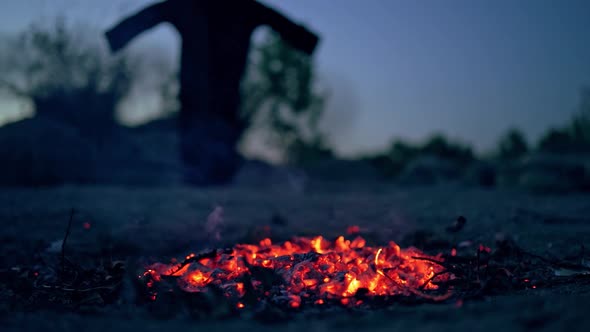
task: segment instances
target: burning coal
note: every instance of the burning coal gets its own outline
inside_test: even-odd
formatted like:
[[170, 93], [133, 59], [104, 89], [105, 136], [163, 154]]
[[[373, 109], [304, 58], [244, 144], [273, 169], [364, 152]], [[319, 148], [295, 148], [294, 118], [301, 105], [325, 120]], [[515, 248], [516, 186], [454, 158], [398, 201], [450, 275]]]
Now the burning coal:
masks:
[[359, 306], [370, 299], [411, 296], [434, 300], [442, 300], [451, 296], [438, 286], [453, 277], [439, 264], [443, 261], [442, 255], [430, 256], [415, 248], [402, 249], [394, 241], [383, 247], [369, 247], [360, 235], [350, 241], [341, 236], [331, 242], [320, 235], [314, 238], [300, 237], [278, 244], [273, 244], [270, 238], [263, 239], [259, 244], [239, 244], [230, 249], [218, 250], [199, 255], [189, 254], [183, 262], [174, 261], [169, 264], [157, 263], [150, 266], [139, 278], [147, 287], [150, 299], [155, 301], [164, 288], [158, 286], [165, 279], [175, 281], [178, 288], [186, 292], [203, 292], [212, 287], [219, 289], [227, 299], [240, 310], [261, 301], [265, 301], [295, 309], [305, 306], [321, 306], [331, 302], [346, 306]]

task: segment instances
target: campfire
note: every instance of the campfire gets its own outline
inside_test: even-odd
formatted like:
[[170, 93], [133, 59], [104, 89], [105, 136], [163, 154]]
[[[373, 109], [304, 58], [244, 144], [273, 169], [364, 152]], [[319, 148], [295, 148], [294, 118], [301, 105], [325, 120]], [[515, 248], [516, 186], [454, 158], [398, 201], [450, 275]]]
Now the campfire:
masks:
[[295, 237], [290, 241], [274, 244], [271, 239], [265, 238], [257, 244], [239, 244], [230, 249], [215, 250], [199, 254], [190, 253], [182, 262], [173, 261], [169, 264], [154, 263], [138, 278], [144, 282], [150, 300], [157, 301], [160, 292], [173, 290], [169, 286], [159, 287], [164, 278], [174, 282], [181, 291], [192, 293], [205, 291], [211, 287], [218, 288], [239, 310], [263, 301], [287, 308], [296, 309], [306, 306], [323, 306], [329, 303], [335, 303], [342, 306], [358, 306], [369, 304], [376, 299], [385, 300], [399, 297], [410, 296], [436, 301], [448, 298], [452, 294], [445, 288], [439, 287], [439, 283], [445, 283], [453, 276], [445, 270], [439, 262], [443, 261], [442, 255], [430, 256], [415, 248], [402, 249], [394, 242], [378, 247], [368, 246], [360, 235], [350, 239], [340, 236], [331, 241], [321, 236], [311, 237]]
[[590, 272], [584, 247], [579, 254], [559, 259], [545, 257], [523, 250], [508, 234], [497, 234], [494, 248], [468, 240], [455, 241], [465, 222], [463, 216], [445, 230], [448, 235], [416, 231], [414, 246], [403, 248], [393, 242], [381, 245], [366, 242], [357, 226], [348, 227], [347, 235], [329, 239], [322, 236], [296, 238], [275, 244], [270, 238], [264, 238], [256, 244], [238, 244], [231, 247], [192, 253], [178, 261], [140, 263], [139, 272], [132, 277], [134, 282], [124, 282], [133, 275], [125, 273], [128, 261], [102, 257], [72, 256], [66, 245], [73, 217], [72, 212], [59, 254], [47, 252], [39, 256], [35, 265], [0, 269], [0, 303], [27, 310], [42, 308], [64, 308], [76, 310], [119, 303], [127, 303], [146, 308], [155, 316], [166, 317], [187, 314], [193, 317], [212, 317], [249, 316], [262, 321], [281, 321], [300, 312], [310, 314], [340, 310], [372, 310], [399, 304], [416, 304], [429, 302], [450, 303], [460, 306], [466, 301], [513, 291], [530, 291], [567, 284], [586, 283], [590, 281]]

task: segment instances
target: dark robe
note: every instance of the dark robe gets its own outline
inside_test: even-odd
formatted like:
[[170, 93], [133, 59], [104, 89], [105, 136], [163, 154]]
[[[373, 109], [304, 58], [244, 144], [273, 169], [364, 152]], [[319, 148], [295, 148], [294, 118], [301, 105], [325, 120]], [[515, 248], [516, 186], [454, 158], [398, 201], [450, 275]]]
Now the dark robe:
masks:
[[267, 25], [277, 32], [287, 42], [296, 48], [310, 55], [318, 43], [318, 37], [302, 26], [291, 21], [280, 13], [253, 0], [168, 0], [150, 6], [125, 19], [105, 33], [112, 51], [118, 51], [139, 34], [163, 22], [168, 22], [176, 28], [182, 39], [180, 75], [180, 115], [181, 149], [185, 163], [202, 166], [204, 157], [211, 159], [213, 164], [207, 166], [223, 170], [225, 162], [231, 164], [236, 155], [235, 148], [244, 128], [239, 115], [240, 99], [240, 82], [245, 70], [252, 32], [259, 26]]

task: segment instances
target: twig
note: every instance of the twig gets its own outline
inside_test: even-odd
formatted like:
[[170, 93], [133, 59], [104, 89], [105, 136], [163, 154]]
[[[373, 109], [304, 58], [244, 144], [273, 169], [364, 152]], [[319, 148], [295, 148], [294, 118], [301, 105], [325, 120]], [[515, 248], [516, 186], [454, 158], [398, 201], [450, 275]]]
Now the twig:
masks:
[[70, 234], [71, 227], [73, 219], [75, 213], [75, 209], [72, 208], [70, 212], [70, 216], [69, 220], [64, 237], [61, 248], [61, 272], [62, 280], [65, 274], [65, 256], [66, 242]]
[[434, 274], [434, 275], [426, 280], [419, 288], [420, 290], [424, 290], [428, 284], [429, 284], [437, 277], [445, 274], [449, 274], [452, 272], [448, 270], [444, 270]]
[[[453, 295], [453, 291], [448, 291], [442, 295], [433, 295], [427, 294], [422, 291], [407, 286], [400, 283], [388, 275], [379, 270], [376, 272], [385, 277], [391, 281], [396, 285], [401, 288], [406, 290], [414, 295], [431, 301], [438, 302], [444, 301], [448, 299]], [[447, 272], [449, 271], [444, 271]]]
[[476, 270], [476, 274], [477, 282], [480, 282], [480, 257], [481, 249], [480, 251], [478, 247], [477, 254], [477, 259]]
[[579, 264], [565, 261], [565, 260], [559, 258], [549, 259], [534, 253], [528, 252], [524, 250], [519, 248], [519, 250], [521, 254], [530, 256], [530, 257], [538, 259], [547, 264], [551, 265], [552, 267], [565, 268], [577, 268], [586, 270], [590, 270], [585, 266], [583, 264]]
[[79, 292], [81, 293], [94, 291], [101, 290], [112, 290], [118, 287], [122, 282], [120, 281], [110, 286], [99, 286], [82, 289], [70, 288], [51, 285], [41, 285], [41, 288], [51, 290], [55, 290], [67, 292]]
[[427, 261], [434, 263], [443, 267], [445, 267], [444, 262], [433, 259], [428, 257], [412, 256], [411, 258], [416, 260], [420, 260]]
[[222, 253], [230, 253], [234, 250], [230, 249], [226, 249], [220, 250], [214, 249], [216, 250], [210, 250], [199, 254], [193, 255], [188, 256], [183, 262], [181, 262], [173, 272], [168, 275], [173, 276], [174, 276], [186, 266], [194, 262], [196, 262], [202, 259], [207, 258], [215, 258], [218, 254], [219, 251], [222, 251]]

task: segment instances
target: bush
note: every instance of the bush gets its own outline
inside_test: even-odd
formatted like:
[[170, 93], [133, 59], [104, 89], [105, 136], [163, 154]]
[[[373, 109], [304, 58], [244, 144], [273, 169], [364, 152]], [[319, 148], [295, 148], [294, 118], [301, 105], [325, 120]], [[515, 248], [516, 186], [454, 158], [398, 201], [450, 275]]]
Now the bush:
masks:
[[453, 162], [458, 166], [463, 167], [475, 160], [472, 148], [466, 145], [456, 142], [451, 142], [441, 135], [435, 135], [428, 139], [423, 146], [419, 148], [418, 153], [422, 155], [429, 155], [437, 157], [443, 160], [447, 160]]
[[590, 88], [583, 88], [581, 92], [581, 97], [578, 112], [567, 126], [563, 128], [552, 129], [541, 138], [538, 145], [538, 149], [543, 152], [560, 153], [590, 153]]
[[95, 137], [107, 132], [115, 125], [114, 113], [117, 105], [129, 91], [136, 70], [125, 56], [111, 58], [97, 43], [87, 42], [91, 40], [99, 41], [98, 36], [92, 39], [89, 29], [68, 26], [63, 19], [57, 19], [52, 26], [33, 25], [10, 42], [10, 52], [3, 52], [0, 64], [3, 74], [0, 80], [0, 89], [32, 101], [37, 116], [48, 117], [78, 127], [88, 137]]
[[415, 162], [422, 168], [424, 164], [431, 165], [445, 165], [445, 168], [451, 168], [456, 169], [458, 173], [466, 168], [475, 158], [471, 147], [457, 142], [450, 141], [442, 135], [438, 134], [431, 137], [421, 144], [411, 144], [402, 140], [394, 140], [387, 152], [364, 158], [375, 166], [381, 174], [388, 178], [396, 177], [401, 174], [404, 170]]
[[520, 159], [527, 155], [529, 151], [529, 147], [525, 137], [521, 131], [515, 128], [509, 130], [504, 134], [500, 138], [497, 145], [496, 152], [496, 157], [501, 160], [506, 161], [512, 161]]
[[248, 72], [242, 87], [243, 102], [242, 107], [242, 116], [253, 125], [253, 130], [263, 131], [269, 139], [267, 143], [281, 153], [286, 161], [295, 164], [309, 163], [332, 155], [325, 138], [319, 130], [319, 121], [324, 110], [325, 95], [318, 91], [315, 80], [315, 68], [310, 57], [294, 49], [280, 39], [277, 34], [269, 32], [264, 40], [252, 50]]

